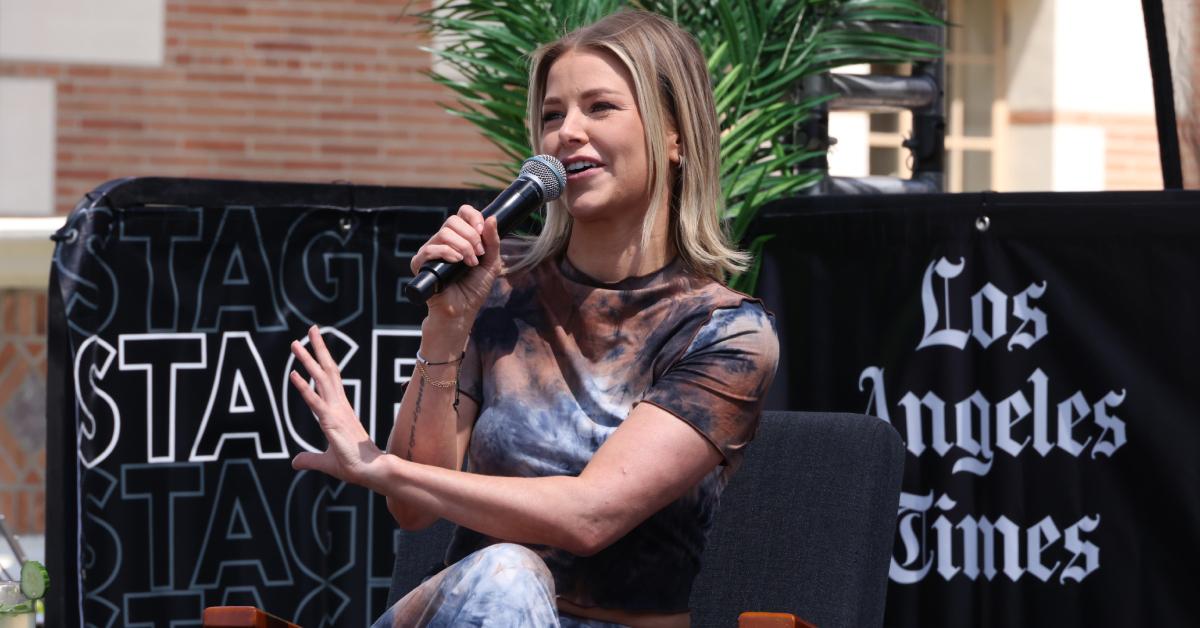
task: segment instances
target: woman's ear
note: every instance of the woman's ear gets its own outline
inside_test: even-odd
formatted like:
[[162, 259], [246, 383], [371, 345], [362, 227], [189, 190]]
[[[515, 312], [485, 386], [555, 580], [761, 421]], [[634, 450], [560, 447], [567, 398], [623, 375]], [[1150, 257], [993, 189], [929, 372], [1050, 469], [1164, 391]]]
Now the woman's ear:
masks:
[[667, 138], [668, 159], [672, 166], [677, 166], [681, 164], [682, 154], [679, 132], [673, 127], [668, 129]]

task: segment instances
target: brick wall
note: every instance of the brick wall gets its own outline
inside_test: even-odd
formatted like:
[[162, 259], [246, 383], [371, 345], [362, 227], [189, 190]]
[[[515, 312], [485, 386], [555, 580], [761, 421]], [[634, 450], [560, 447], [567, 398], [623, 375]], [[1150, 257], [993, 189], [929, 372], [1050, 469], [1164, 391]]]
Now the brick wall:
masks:
[[[1051, 125], [1058, 124], [1098, 128], [1103, 130], [1104, 140], [1104, 190], [1161, 190], [1163, 185], [1158, 145], [1156, 120], [1153, 114], [1139, 115], [1044, 110], [1040, 111], [1012, 111], [1009, 115], [1009, 125]], [[1063, 146], [1061, 150], [1073, 150], [1072, 146]]]
[[43, 531], [45, 506], [44, 478], [46, 462], [45, 391], [46, 369], [46, 297], [44, 291], [16, 290], [0, 290], [0, 512], [8, 518], [10, 529], [17, 533], [39, 533]]
[[0, 76], [47, 77], [57, 82], [57, 127], [56, 210], [64, 214], [92, 187], [114, 177], [152, 175], [326, 182], [336, 180], [393, 185], [458, 186], [473, 179], [472, 165], [496, 159], [499, 155], [470, 125], [445, 113], [437, 103], [453, 101], [452, 95], [421, 74], [430, 68], [431, 55], [418, 49], [431, 43], [414, 16], [429, 3], [406, 0], [166, 0], [165, 61], [161, 67], [145, 67], [0, 61]]
[[1154, 116], [1128, 116], [1107, 115], [1098, 117], [1097, 124], [1105, 128], [1105, 187], [1109, 190], [1160, 190], [1163, 186], [1161, 163], [1158, 148], [1157, 124]]

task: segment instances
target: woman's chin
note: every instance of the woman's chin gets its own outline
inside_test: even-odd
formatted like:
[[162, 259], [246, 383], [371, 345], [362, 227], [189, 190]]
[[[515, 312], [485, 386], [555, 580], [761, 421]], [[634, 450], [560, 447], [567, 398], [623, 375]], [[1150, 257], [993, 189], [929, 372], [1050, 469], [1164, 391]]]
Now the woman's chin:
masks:
[[567, 204], [567, 209], [573, 220], [578, 221], [584, 221], [593, 220], [604, 213], [603, 206], [584, 197], [568, 199]]

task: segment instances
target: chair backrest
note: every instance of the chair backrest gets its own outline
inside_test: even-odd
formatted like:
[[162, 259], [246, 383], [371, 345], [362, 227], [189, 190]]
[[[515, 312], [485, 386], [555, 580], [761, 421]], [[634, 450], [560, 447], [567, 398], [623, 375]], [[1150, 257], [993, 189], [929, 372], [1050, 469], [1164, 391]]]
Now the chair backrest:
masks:
[[[852, 414], [785, 412], [768, 412], [763, 415], [758, 435], [749, 446], [744, 462], [726, 489], [691, 598], [694, 627], [732, 627], [743, 610], [791, 612], [822, 628], [881, 625], [904, 459], [902, 442], [892, 426], [877, 418]], [[402, 532], [397, 543], [389, 605], [420, 583], [432, 566], [441, 564], [453, 527], [444, 520], [419, 533]]]
[[889, 562], [891, 557], [904, 461], [904, 449], [898, 433], [888, 422], [864, 415], [831, 413], [769, 412], [763, 416], [758, 435], [750, 445], [744, 463], [727, 486], [692, 594], [693, 626], [733, 627], [742, 611], [791, 612], [821, 628], [882, 626]]

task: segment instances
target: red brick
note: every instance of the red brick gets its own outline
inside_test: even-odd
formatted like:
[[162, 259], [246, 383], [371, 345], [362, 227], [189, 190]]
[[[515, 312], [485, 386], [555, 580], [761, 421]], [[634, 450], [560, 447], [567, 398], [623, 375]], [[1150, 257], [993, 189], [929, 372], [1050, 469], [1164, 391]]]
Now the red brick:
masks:
[[179, 147], [179, 139], [172, 137], [163, 138], [161, 137], [119, 137], [113, 139], [111, 143], [113, 146], [117, 146], [129, 148], [162, 150], [163, 149], [173, 149]]
[[313, 113], [309, 111], [299, 111], [291, 109], [283, 109], [277, 108], [269, 109], [257, 108], [252, 111], [252, 115], [256, 118], [271, 119], [309, 119], [314, 117]]
[[339, 155], [372, 156], [378, 155], [379, 150], [376, 146], [357, 145], [348, 145], [324, 144], [320, 146], [322, 154]]
[[283, 132], [277, 127], [264, 126], [261, 122], [256, 124], [230, 125], [223, 125], [212, 127], [209, 130], [221, 133], [225, 133], [241, 137], [246, 137], [259, 134], [277, 135]]
[[377, 90], [383, 88], [384, 84], [380, 81], [361, 79], [335, 78], [325, 78], [321, 80], [321, 87], [329, 89], [366, 89]]
[[67, 134], [60, 134], [58, 138], [59, 145], [84, 146], [108, 146], [112, 141], [110, 138], [90, 135], [83, 135], [79, 136]]
[[304, 42], [270, 41], [262, 41], [254, 43], [253, 47], [258, 50], [274, 52], [288, 52], [311, 53], [314, 49], [314, 45]]
[[250, 8], [251, 16], [258, 17], [281, 18], [291, 20], [309, 19], [317, 15], [312, 11], [287, 8], [280, 8], [256, 6]]
[[249, 11], [246, 7], [238, 5], [214, 5], [190, 4], [184, 7], [184, 11], [191, 14], [213, 15], [242, 16], [248, 15]]
[[217, 107], [205, 105], [205, 106], [186, 107], [185, 113], [193, 119], [205, 117], [239, 117], [245, 114], [245, 109], [229, 107]]
[[212, 161], [206, 158], [191, 156], [173, 156], [165, 155], [154, 157], [154, 166], [207, 167], [211, 165]]
[[255, 84], [264, 85], [308, 86], [312, 86], [314, 82], [312, 78], [293, 76], [278, 75], [274, 76], [257, 76], [253, 79]]
[[222, 99], [241, 100], [270, 101], [274, 101], [280, 98], [277, 94], [261, 91], [223, 91], [215, 94]]
[[321, 161], [299, 160], [289, 160], [282, 163], [283, 167], [288, 170], [323, 170], [340, 171], [346, 167], [342, 162], [329, 160]]
[[144, 125], [141, 121], [137, 120], [110, 118], [86, 118], [82, 120], [82, 127], [87, 130], [100, 130], [139, 131], [143, 129]]
[[288, 143], [264, 142], [256, 142], [253, 147], [254, 151], [311, 154], [315, 152], [315, 148], [312, 145]]
[[145, 104], [139, 102], [138, 104], [130, 105], [121, 105], [120, 109], [122, 113], [177, 115], [181, 112], [178, 106]]
[[[97, 85], [79, 85], [77, 89], [77, 93], [82, 96], [140, 96], [144, 94], [144, 87], [140, 85], [115, 84], [101, 84]], [[101, 101], [106, 102], [107, 98]]]
[[241, 74], [229, 73], [188, 72], [186, 75], [187, 81], [231, 83], [246, 83], [246, 76]]
[[183, 146], [187, 150], [197, 150], [227, 152], [233, 151], [240, 152], [245, 151], [245, 143], [241, 141], [191, 140], [185, 140]]
[[284, 32], [284, 28], [278, 24], [268, 23], [238, 22], [225, 22], [217, 25], [218, 30], [229, 32], [260, 34], [276, 34]]
[[317, 51], [323, 54], [358, 56], [376, 56], [379, 51], [375, 48], [359, 46], [328, 45], [318, 47]]
[[80, 164], [101, 163], [119, 176], [126, 176], [130, 174], [127, 170], [132, 170], [132, 166], [139, 166], [147, 164], [147, 157], [143, 152], [129, 151], [122, 153], [111, 151], [91, 154], [82, 153], [79, 160]]
[[109, 180], [112, 176], [108, 171], [102, 170], [88, 170], [63, 168], [59, 167], [57, 171], [58, 178], [82, 179], [98, 183]]
[[376, 22], [380, 21], [380, 17], [377, 13], [371, 12], [353, 11], [326, 11], [319, 14], [323, 20], [331, 21], [348, 22], [361, 21]]
[[291, 126], [281, 129], [285, 135], [291, 135], [313, 137], [340, 137], [346, 135], [346, 130], [329, 126], [313, 127], [303, 127]]
[[340, 28], [324, 26], [291, 26], [286, 28], [286, 32], [290, 34], [302, 36], [322, 36], [331, 37], [342, 36], [346, 34], [345, 28]]
[[168, 18], [165, 22], [166, 32], [183, 31], [212, 31], [215, 27], [215, 23], [199, 20], [172, 19]]
[[190, 38], [184, 43], [185, 47], [192, 49], [202, 49], [206, 48], [219, 49], [246, 50], [247, 46], [246, 42], [235, 40], [204, 38]]
[[376, 113], [367, 111], [355, 110], [342, 110], [338, 111], [324, 111], [320, 113], [321, 120], [338, 121], [350, 121], [379, 122], [380, 116]]

